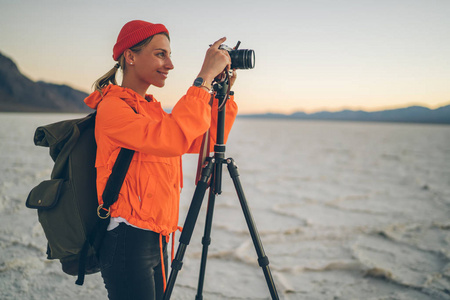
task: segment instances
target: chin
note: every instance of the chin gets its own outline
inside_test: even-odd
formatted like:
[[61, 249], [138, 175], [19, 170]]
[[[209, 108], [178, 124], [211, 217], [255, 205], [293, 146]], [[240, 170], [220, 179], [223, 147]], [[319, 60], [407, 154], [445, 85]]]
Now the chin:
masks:
[[154, 83], [153, 85], [156, 87], [161, 88], [165, 86], [165, 82], [161, 82], [159, 83]]

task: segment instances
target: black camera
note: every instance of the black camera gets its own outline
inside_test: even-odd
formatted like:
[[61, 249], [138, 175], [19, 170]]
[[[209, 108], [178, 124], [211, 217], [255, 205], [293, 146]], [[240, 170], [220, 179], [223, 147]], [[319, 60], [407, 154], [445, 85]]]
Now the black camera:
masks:
[[255, 55], [254, 50], [246, 49], [237, 50], [240, 44], [240, 42], [239, 41], [236, 46], [232, 48], [224, 44], [222, 44], [219, 48], [219, 49], [223, 49], [227, 51], [229, 54], [231, 58], [231, 69], [253, 69], [255, 65]]

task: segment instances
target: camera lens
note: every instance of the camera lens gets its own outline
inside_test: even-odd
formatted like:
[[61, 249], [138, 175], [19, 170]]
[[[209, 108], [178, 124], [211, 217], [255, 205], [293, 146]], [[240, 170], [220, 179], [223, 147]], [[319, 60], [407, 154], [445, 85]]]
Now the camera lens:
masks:
[[242, 50], [237, 50], [229, 51], [229, 52], [231, 59], [232, 64], [231, 67], [233, 69], [250, 69], [254, 68], [255, 64], [255, 54], [253, 50], [245, 49], [240, 49]]

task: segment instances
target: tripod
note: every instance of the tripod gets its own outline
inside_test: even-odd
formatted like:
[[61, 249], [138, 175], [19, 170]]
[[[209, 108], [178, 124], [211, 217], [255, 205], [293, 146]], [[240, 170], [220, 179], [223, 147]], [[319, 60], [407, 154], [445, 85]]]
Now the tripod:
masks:
[[216, 144], [214, 146], [214, 157], [207, 157], [203, 166], [200, 178], [197, 184], [188, 212], [179, 241], [179, 245], [171, 267], [172, 268], [163, 299], [166, 300], [170, 299], [178, 272], [182, 267], [182, 262], [186, 249], [189, 244], [205, 193], [208, 187], [210, 187], [205, 226], [202, 241], [203, 246], [196, 300], [203, 300], [203, 287], [208, 250], [211, 240], [210, 236], [216, 195], [221, 194], [222, 174], [223, 165], [226, 164], [236, 190], [258, 258], [258, 262], [263, 271], [272, 299], [279, 299], [269, 266], [269, 261], [265, 253], [257, 230], [250, 211], [240, 182], [238, 168], [232, 158], [225, 159], [224, 129], [225, 119], [225, 103], [228, 97], [229, 92], [228, 85], [229, 81], [228, 78], [224, 82], [215, 84], [214, 87], [219, 104]]

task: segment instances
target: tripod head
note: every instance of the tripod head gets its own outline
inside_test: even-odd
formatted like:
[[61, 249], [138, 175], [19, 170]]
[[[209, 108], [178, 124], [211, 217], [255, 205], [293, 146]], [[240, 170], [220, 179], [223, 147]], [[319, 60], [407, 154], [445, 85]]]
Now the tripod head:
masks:
[[219, 100], [219, 111], [221, 111], [226, 103], [230, 94], [230, 76], [229, 72], [231, 71], [224, 70], [224, 72], [218, 75], [215, 79], [212, 87], [214, 92], [215, 92], [215, 98]]

